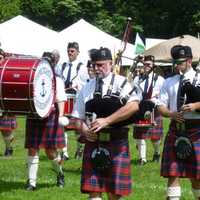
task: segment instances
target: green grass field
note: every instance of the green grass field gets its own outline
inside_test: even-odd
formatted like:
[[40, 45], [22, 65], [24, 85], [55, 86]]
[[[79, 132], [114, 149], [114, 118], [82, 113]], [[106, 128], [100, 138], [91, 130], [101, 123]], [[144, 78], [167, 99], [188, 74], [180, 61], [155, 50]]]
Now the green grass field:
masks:
[[[24, 148], [24, 142], [25, 124], [24, 118], [20, 117], [18, 119], [18, 127], [15, 132], [14, 151], [13, 157], [9, 158], [3, 157], [4, 147], [2, 140], [0, 142], [0, 200], [31, 200], [35, 199], [40, 200], [78, 200], [87, 199], [87, 195], [80, 194], [80, 173], [81, 161], [73, 159], [76, 146], [74, 132], [69, 132], [69, 142], [71, 159], [64, 163], [65, 180], [66, 184], [64, 189], [56, 188], [56, 177], [51, 167], [51, 163], [47, 159], [42, 149], [40, 153], [40, 162], [37, 185], [37, 190], [33, 192], [29, 192], [24, 189], [27, 177], [26, 160], [26, 151]], [[133, 192], [129, 197], [123, 199], [140, 200], [164, 200], [165, 198], [166, 179], [160, 177], [160, 165], [157, 163], [148, 162], [145, 166], [136, 166], [137, 154], [134, 141], [131, 136], [133, 135], [130, 132], [130, 146], [132, 166]], [[193, 199], [192, 193], [190, 188], [190, 184], [188, 180], [181, 180], [182, 188], [182, 200], [188, 200]], [[152, 145], [148, 140], [147, 144], [148, 152], [148, 160], [152, 160]], [[165, 120], [165, 133], [168, 122], [169, 121]], [[107, 199], [105, 195], [103, 199]]]

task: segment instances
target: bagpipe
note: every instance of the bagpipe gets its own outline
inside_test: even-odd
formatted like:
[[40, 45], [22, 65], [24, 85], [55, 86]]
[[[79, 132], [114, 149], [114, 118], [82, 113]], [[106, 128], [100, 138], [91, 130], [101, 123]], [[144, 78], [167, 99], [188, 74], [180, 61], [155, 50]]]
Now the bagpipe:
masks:
[[200, 101], [200, 83], [197, 84], [197, 80], [199, 75], [200, 75], [200, 66], [199, 64], [196, 68], [196, 73], [194, 78], [192, 82], [192, 83], [187, 79], [183, 80], [183, 92], [186, 96], [185, 104], [192, 103], [194, 103]]
[[[131, 94], [136, 90], [135, 86], [126, 96], [121, 96], [121, 92], [126, 84], [128, 83], [127, 79], [124, 79], [123, 83], [121, 85], [115, 93], [112, 92], [113, 85], [115, 77], [115, 75], [113, 72], [109, 88], [107, 91], [106, 95], [102, 96], [101, 92], [98, 92], [102, 89], [99, 89], [99, 78], [97, 75], [96, 79], [96, 83], [94, 95], [93, 96], [95, 97], [87, 102], [86, 101], [85, 111], [91, 113], [95, 113], [98, 119], [99, 118], [103, 118], [108, 116], [112, 114], [126, 104]], [[120, 127], [125, 126], [132, 123], [136, 120], [134, 115], [132, 115], [129, 119], [119, 122], [116, 123], [111, 125], [113, 127]]]
[[[151, 127], [155, 125], [156, 125], [154, 118], [155, 112], [155, 103], [151, 100], [154, 86], [156, 81], [157, 81], [158, 75], [153, 71], [155, 70], [154, 59], [151, 61], [153, 61], [153, 65], [152, 70], [148, 71], [150, 72], [145, 72], [144, 69], [144, 56], [142, 55], [138, 55], [134, 60], [133, 64], [130, 68], [129, 77], [129, 82], [133, 81], [134, 84], [142, 94], [142, 99], [139, 104], [139, 110], [135, 115], [137, 119], [133, 125], [136, 127]], [[153, 72], [152, 78], [148, 90], [145, 92], [140, 86], [143, 81], [145, 83], [151, 72]]]
[[128, 75], [128, 79], [130, 83], [131, 82], [137, 77], [142, 77], [143, 75], [143, 70], [142, 72], [143, 67], [143, 63], [144, 57], [143, 55], [140, 55], [136, 56], [133, 60], [133, 64], [130, 66], [129, 71], [127, 77]]
[[[177, 138], [174, 145], [177, 159], [182, 160], [186, 160], [190, 158], [193, 154], [194, 152], [193, 148], [193, 144], [191, 140], [190, 141], [190, 136], [187, 132], [187, 118], [185, 122], [186, 123], [183, 123], [177, 124], [178, 133], [177, 134]], [[191, 80], [185, 79], [186, 80], [183, 79], [181, 90], [181, 94], [182, 102], [185, 104], [193, 103], [198, 102], [200, 101], [200, 87], [199, 83], [197, 84], [198, 79], [200, 72], [200, 68], [199, 64], [196, 68], [196, 73], [192, 82], [189, 81]], [[199, 117], [195, 116], [199, 119], [200, 119], [200, 114]], [[199, 112], [199, 110], [195, 110], [198, 112]]]
[[[102, 96], [102, 95], [99, 88], [99, 78], [97, 75], [96, 79], [96, 83], [94, 95], [94, 98], [86, 102], [85, 109], [87, 113], [95, 113], [98, 119], [99, 118], [103, 118], [108, 116], [112, 114], [125, 105], [128, 101], [133, 92], [136, 92], [140, 90], [138, 86], [136, 85], [135, 84], [126, 96], [122, 96], [121, 93], [123, 89], [128, 82], [126, 78], [124, 80], [118, 89], [114, 94], [112, 91], [112, 89], [115, 77], [115, 75], [113, 72], [109, 88], [106, 94], [107, 95]], [[140, 107], [139, 111], [130, 116], [129, 118], [123, 121], [112, 124], [111, 127], [115, 127], [113, 128], [125, 126], [129, 124], [137, 124], [141, 119], [142, 121], [145, 117], [145, 113], [148, 111], [152, 112], [153, 109], [155, 105], [152, 101], [145, 100], [144, 102], [144, 100], [140, 102], [139, 107]], [[151, 118], [149, 127], [150, 126], [152, 125], [151, 121], [153, 120]], [[147, 123], [144, 125], [147, 126]]]
[[126, 49], [126, 48], [129, 38], [131, 30], [131, 24], [132, 18], [130, 17], [128, 17], [127, 20], [126, 28], [125, 29], [121, 43], [121, 49], [119, 50], [118, 51], [115, 57], [114, 58], [114, 62], [113, 73], [117, 74], [121, 74], [122, 57], [123, 54]]

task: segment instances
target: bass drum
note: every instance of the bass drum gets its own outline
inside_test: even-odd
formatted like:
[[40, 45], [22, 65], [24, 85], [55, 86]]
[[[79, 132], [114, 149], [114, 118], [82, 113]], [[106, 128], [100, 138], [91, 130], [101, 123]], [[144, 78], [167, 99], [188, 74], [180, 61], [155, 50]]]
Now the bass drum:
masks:
[[25, 115], [29, 114], [33, 114], [37, 117], [43, 118], [48, 117], [53, 107], [55, 100], [55, 78], [53, 70], [48, 61], [42, 59], [30, 57], [21, 57], [15, 58], [10, 57], [10, 58], [4, 60], [0, 67], [0, 107], [3, 112], [19, 114]]

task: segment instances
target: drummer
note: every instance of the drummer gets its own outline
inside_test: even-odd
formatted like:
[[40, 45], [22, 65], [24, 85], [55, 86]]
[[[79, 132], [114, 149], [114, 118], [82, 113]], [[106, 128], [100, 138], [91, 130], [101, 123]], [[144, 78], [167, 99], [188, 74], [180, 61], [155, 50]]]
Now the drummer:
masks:
[[[139, 165], [143, 165], [147, 163], [146, 153], [147, 149], [146, 144], [146, 139], [150, 139], [153, 144], [154, 149], [154, 153], [152, 161], [156, 161], [158, 162], [160, 158], [160, 149], [161, 141], [163, 133], [162, 117], [160, 116], [155, 108], [153, 112], [155, 113], [148, 114], [147, 118], [149, 118], [153, 115], [155, 115], [155, 126], [153, 127], [144, 127], [148, 124], [144, 124], [145, 126], [138, 127], [134, 126], [133, 131], [133, 136], [135, 140], [136, 138], [136, 146], [138, 151], [139, 157], [138, 163]], [[150, 55], [146, 56], [144, 56], [143, 65], [145, 65], [141, 68], [143, 68], [142, 74], [138, 79], [139, 84], [140, 82], [140, 87], [142, 91], [143, 100], [147, 100], [154, 103], [155, 104], [164, 81], [164, 78], [154, 72], [154, 57]]]
[[88, 59], [87, 67], [89, 78], [87, 80], [88, 83], [91, 79], [95, 78], [95, 68], [93, 63], [89, 60]]
[[[57, 178], [57, 186], [63, 188], [64, 186], [64, 174], [62, 169], [62, 165], [61, 158], [56, 150], [65, 146], [64, 130], [62, 126], [59, 124], [63, 125], [67, 123], [65, 117], [63, 117], [64, 107], [64, 102], [66, 98], [66, 95], [64, 91], [64, 84], [61, 78], [56, 77], [56, 102], [53, 106], [53, 109], [48, 117], [43, 119], [37, 118], [31, 115], [27, 117], [26, 128], [25, 148], [29, 149], [28, 150], [28, 177], [26, 189], [32, 191], [36, 189], [36, 184], [38, 167], [39, 163], [39, 150], [44, 147], [46, 155], [51, 162], [53, 166], [54, 171], [56, 172]], [[43, 54], [44, 59], [47, 59], [51, 64], [54, 62], [54, 58], [50, 52], [47, 52]]]
[[[5, 145], [4, 157], [5, 156], [12, 156], [13, 152], [13, 142], [14, 138], [13, 131], [16, 129], [17, 125], [16, 117], [8, 113], [1, 113], [0, 120], [0, 130], [2, 134]], [[0, 67], [1, 65], [5, 59], [5, 53], [1, 48], [0, 51]]]
[[[84, 84], [86, 83], [89, 78], [87, 71], [86, 65], [80, 60], [79, 55], [80, 51], [79, 50], [79, 44], [76, 42], [69, 42], [67, 46], [67, 50], [68, 60], [60, 65], [59, 64], [56, 71], [60, 74], [65, 83], [65, 88], [66, 92], [70, 97], [72, 96], [76, 96], [76, 92], [81, 89]], [[69, 159], [68, 150], [68, 135], [66, 131], [65, 134], [66, 146], [63, 150], [63, 154], [62, 156], [63, 160], [67, 160]], [[81, 156], [83, 147], [80, 143], [77, 143], [77, 148], [75, 154], [75, 158], [77, 158], [77, 159]], [[69, 115], [72, 113], [66, 113]]]

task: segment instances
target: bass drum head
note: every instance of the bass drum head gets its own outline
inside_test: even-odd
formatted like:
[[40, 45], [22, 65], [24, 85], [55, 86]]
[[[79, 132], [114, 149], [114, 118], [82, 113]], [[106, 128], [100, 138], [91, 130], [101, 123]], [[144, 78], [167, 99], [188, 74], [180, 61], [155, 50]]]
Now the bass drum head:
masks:
[[55, 101], [55, 79], [53, 71], [49, 63], [45, 60], [41, 60], [41, 62], [39, 63], [35, 72], [35, 74], [33, 82], [33, 93], [34, 91], [33, 100], [35, 108], [37, 114], [42, 118], [48, 117], [49, 114]]

